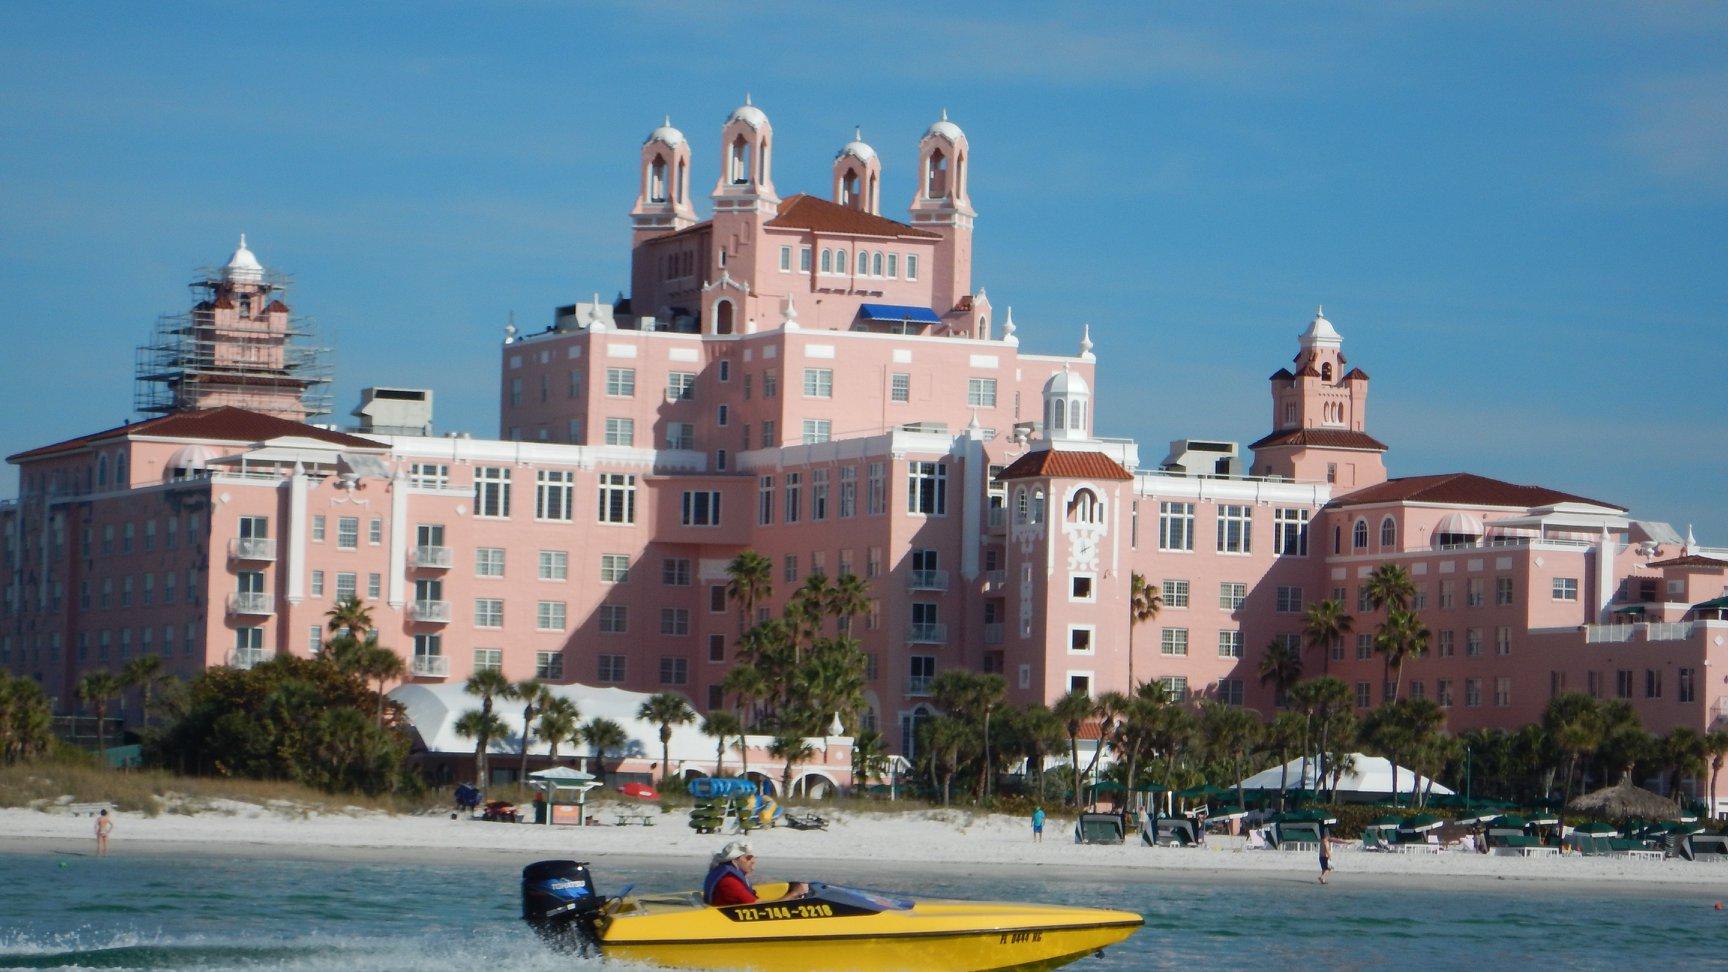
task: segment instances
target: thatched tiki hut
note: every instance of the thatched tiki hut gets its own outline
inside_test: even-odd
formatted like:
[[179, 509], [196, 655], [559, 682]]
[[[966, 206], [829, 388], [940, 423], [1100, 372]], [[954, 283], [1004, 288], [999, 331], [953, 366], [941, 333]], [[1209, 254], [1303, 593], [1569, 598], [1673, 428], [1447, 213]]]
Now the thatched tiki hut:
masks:
[[1569, 810], [1608, 819], [1622, 819], [1633, 817], [1656, 819], [1672, 819], [1680, 814], [1680, 807], [1673, 801], [1627, 781], [1574, 798], [1568, 806]]

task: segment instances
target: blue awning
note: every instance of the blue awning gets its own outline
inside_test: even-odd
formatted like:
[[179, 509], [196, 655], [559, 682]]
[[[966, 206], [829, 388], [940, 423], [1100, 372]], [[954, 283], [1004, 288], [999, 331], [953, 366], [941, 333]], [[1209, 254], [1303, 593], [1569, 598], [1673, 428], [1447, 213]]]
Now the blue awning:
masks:
[[865, 303], [860, 306], [859, 316], [867, 320], [927, 323], [940, 323], [940, 317], [930, 308], [917, 306]]

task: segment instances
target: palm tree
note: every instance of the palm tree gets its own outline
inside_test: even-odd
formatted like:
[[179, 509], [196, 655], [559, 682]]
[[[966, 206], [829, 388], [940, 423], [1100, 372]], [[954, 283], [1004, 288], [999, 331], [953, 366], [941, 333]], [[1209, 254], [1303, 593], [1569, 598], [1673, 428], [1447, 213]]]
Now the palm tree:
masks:
[[476, 740], [475, 753], [476, 773], [478, 784], [483, 790], [489, 787], [489, 778], [487, 774], [487, 757], [491, 741], [505, 733], [507, 728], [495, 714], [485, 709], [470, 709], [463, 713], [455, 724], [455, 730], [460, 734]]
[[1098, 741], [1094, 753], [1082, 775], [1083, 779], [1096, 779], [1094, 772], [1099, 764], [1106, 745], [1113, 733], [1116, 723], [1130, 708], [1130, 699], [1121, 693], [1109, 692], [1100, 696], [1095, 703], [1095, 710], [1100, 719], [1100, 729]]
[[671, 692], [661, 692], [651, 696], [640, 705], [636, 714], [637, 719], [658, 725], [662, 751], [662, 765], [661, 786], [667, 786], [672, 777], [672, 769], [669, 758], [669, 747], [674, 725], [685, 725], [696, 721], [698, 715], [682, 695]]
[[1703, 749], [1709, 762], [1710, 774], [1710, 789], [1707, 803], [1713, 816], [1716, 808], [1718, 776], [1728, 758], [1728, 730], [1713, 730], [1704, 734]]
[[538, 736], [549, 745], [549, 761], [556, 763], [559, 746], [566, 742], [575, 745], [580, 739], [579, 725], [580, 713], [575, 703], [561, 696], [553, 695], [548, 698], [542, 707], [537, 727]]
[[1237, 804], [1243, 805], [1243, 793], [1240, 785], [1244, 778], [1243, 764], [1258, 743], [1262, 727], [1254, 713], [1240, 707], [1209, 701], [1201, 706], [1200, 733], [1212, 758], [1229, 766], [1232, 779], [1237, 781]]
[[523, 702], [522, 724], [523, 728], [521, 738], [519, 780], [526, 781], [528, 772], [529, 748], [535, 729], [534, 716], [536, 712], [542, 710], [547, 702], [554, 697], [549, 686], [534, 677], [516, 683], [511, 690], [512, 697]]
[[978, 795], [980, 799], [988, 794], [992, 763], [990, 753], [990, 720], [992, 711], [1001, 705], [1005, 692], [1005, 682], [999, 674], [977, 674], [958, 669], [950, 669], [937, 676], [931, 687], [933, 701], [947, 714], [969, 724], [979, 725], [981, 732], [981, 758], [983, 766], [980, 775]]
[[1704, 735], [1688, 727], [1675, 727], [1662, 740], [1662, 761], [1672, 774], [1668, 793], [1678, 802], [1682, 779], [1695, 778], [1703, 773], [1707, 760]]
[[401, 680], [407, 673], [407, 667], [403, 659], [394, 651], [377, 643], [375, 632], [369, 635], [358, 651], [354, 672], [365, 683], [376, 682], [376, 718], [378, 726], [382, 728], [385, 706], [385, 684]]
[[[723, 693], [734, 695], [740, 722], [748, 730], [752, 724], [755, 704], [766, 698], [772, 692], [772, 686], [763, 671], [754, 664], [738, 664], [726, 673], [721, 683]], [[745, 761], [745, 771], [747, 771], [747, 757], [743, 757]]]
[[126, 686], [139, 688], [141, 695], [141, 710], [144, 724], [148, 724], [151, 713], [153, 689], [162, 677], [163, 662], [160, 656], [152, 655], [143, 655], [125, 663], [119, 676]]
[[336, 602], [332, 609], [326, 613], [328, 629], [333, 632], [347, 632], [357, 640], [363, 640], [367, 634], [373, 630], [374, 624], [370, 608], [359, 597], [351, 595]]
[[0, 765], [10, 765], [34, 758], [46, 752], [52, 744], [52, 708], [46, 695], [31, 678], [13, 677], [0, 671]]
[[1578, 763], [1584, 754], [1595, 749], [1602, 740], [1601, 714], [1599, 705], [1595, 699], [1581, 693], [1564, 693], [1551, 699], [1544, 712], [1541, 724], [1553, 744], [1568, 760], [1563, 787], [1563, 804], [1571, 801], [1573, 777]]
[[756, 605], [772, 595], [773, 564], [770, 559], [752, 550], [745, 550], [736, 555], [725, 569], [728, 576], [727, 597], [738, 604], [740, 612], [740, 635], [753, 624]]
[[1128, 683], [1131, 689], [1136, 686], [1134, 662], [1135, 658], [1134, 646], [1136, 629], [1140, 624], [1156, 619], [1163, 606], [1161, 588], [1151, 584], [1140, 574], [1135, 572], [1131, 574], [1129, 607], [1130, 611], [1130, 623], [1128, 653]]
[[1396, 804], [1398, 793], [1398, 769], [1400, 762], [1424, 751], [1444, 724], [1446, 715], [1433, 700], [1425, 699], [1398, 699], [1382, 705], [1371, 714], [1364, 726], [1364, 735], [1371, 744], [1392, 763], [1393, 800]]
[[489, 787], [488, 744], [492, 737], [502, 735], [505, 729], [501, 721], [496, 719], [494, 712], [495, 700], [512, 698], [513, 684], [498, 669], [482, 669], [473, 673], [464, 685], [466, 693], [481, 698], [480, 719], [475, 725], [490, 730], [496, 725], [496, 730], [487, 732], [480, 740], [476, 755], [476, 771], [481, 788]]
[[84, 676], [77, 685], [77, 696], [81, 702], [94, 708], [97, 722], [97, 750], [105, 765], [106, 719], [109, 702], [124, 691], [125, 685], [121, 678], [105, 670], [98, 669]]
[[1064, 721], [1043, 704], [1032, 704], [1019, 711], [1018, 716], [1021, 743], [1027, 762], [1027, 771], [1036, 775], [1038, 801], [1042, 802], [1045, 795], [1044, 759], [1047, 754], [1060, 746], [1064, 733]]
[[742, 746], [743, 725], [734, 713], [723, 710], [717, 710], [704, 717], [700, 728], [702, 733], [716, 740], [716, 760], [714, 776], [719, 777], [723, 775], [724, 755], [730, 739], [738, 738]]
[[1080, 798], [1081, 788], [1077, 741], [1082, 725], [1097, 713], [1097, 704], [1085, 690], [1076, 689], [1069, 692], [1057, 700], [1051, 710], [1055, 718], [1063, 725], [1068, 741], [1070, 750], [1073, 797], [1076, 806]]
[[921, 727], [920, 750], [925, 755], [934, 785], [941, 791], [943, 806], [950, 805], [952, 781], [959, 768], [960, 754], [972, 741], [972, 728], [962, 721], [951, 716], [938, 716], [923, 722]]
[[1258, 667], [1258, 672], [1261, 684], [1271, 684], [1275, 693], [1275, 704], [1280, 707], [1288, 704], [1287, 693], [1300, 680], [1303, 666], [1299, 647], [1279, 639], [1275, 639], [1266, 646]]
[[1279, 712], [1263, 731], [1258, 752], [1276, 759], [1281, 771], [1279, 793], [1281, 807], [1288, 788], [1288, 765], [1301, 748], [1304, 729], [1304, 719], [1295, 712]]
[[1314, 603], [1306, 610], [1304, 618], [1308, 646], [1321, 649], [1323, 661], [1323, 671], [1329, 671], [1329, 664], [1332, 648], [1340, 643], [1353, 630], [1353, 618], [1347, 613], [1343, 602], [1335, 598]]
[[1326, 676], [1307, 682], [1311, 721], [1318, 735], [1318, 753], [1321, 763], [1317, 776], [1318, 780], [1328, 780], [1330, 755], [1332, 751], [1332, 736], [1347, 725], [1353, 717], [1350, 711], [1353, 700], [1349, 686], [1337, 678]]
[[887, 744], [881, 734], [872, 729], [865, 729], [853, 738], [852, 759], [853, 784], [855, 789], [861, 787], [867, 791], [871, 779], [880, 779], [885, 774], [888, 758]]
[[1374, 650], [1383, 655], [1385, 666], [1385, 682], [1392, 685], [1392, 693], [1388, 701], [1397, 699], [1401, 692], [1402, 673], [1406, 663], [1425, 654], [1432, 635], [1415, 612], [1396, 607], [1389, 610], [1387, 617], [1379, 627], [1374, 639]]
[[850, 632], [852, 620], [855, 616], [870, 611], [869, 586], [863, 579], [849, 571], [841, 574], [830, 588], [826, 608], [837, 620], [837, 628], [842, 635]]
[[596, 776], [605, 779], [605, 758], [607, 752], [620, 749], [628, 743], [628, 736], [623, 726], [613, 720], [597, 717], [586, 724], [581, 731], [582, 737], [589, 743], [596, 765]]
[[790, 798], [791, 780], [794, 763], [809, 759], [814, 752], [814, 748], [800, 731], [792, 729], [776, 732], [770, 747], [770, 754], [776, 758], [784, 761], [782, 773], [780, 799], [784, 800]]
[[1415, 594], [1415, 585], [1407, 569], [1398, 564], [1386, 563], [1374, 569], [1365, 585], [1369, 603], [1377, 610], [1382, 609], [1403, 611], [1408, 609]]

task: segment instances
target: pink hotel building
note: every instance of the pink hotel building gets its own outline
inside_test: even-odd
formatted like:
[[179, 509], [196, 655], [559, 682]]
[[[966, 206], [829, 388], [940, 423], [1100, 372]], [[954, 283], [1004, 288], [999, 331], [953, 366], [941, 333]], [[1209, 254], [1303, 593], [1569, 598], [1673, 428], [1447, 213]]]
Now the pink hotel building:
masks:
[[[1367, 433], [1368, 374], [1346, 362], [1339, 332], [1319, 313], [1299, 336], [1294, 362], [1270, 376], [1271, 431], [1244, 451], [1229, 441], [1178, 440], [1162, 462], [1144, 465], [1135, 442], [1095, 436], [1095, 353], [1084, 331], [1076, 355], [1032, 354], [971, 280], [971, 154], [965, 134], [944, 116], [918, 142], [916, 192], [905, 222], [881, 215], [878, 153], [857, 137], [836, 155], [828, 198], [776, 195], [771, 124], [748, 103], [725, 120], [710, 217], [699, 220], [690, 197], [691, 144], [669, 123], [652, 131], [641, 152], [629, 298], [564, 306], [544, 332], [507, 335], [501, 350], [501, 437], [344, 432], [306, 423], [315, 374], [296, 365], [293, 323], [277, 288], [247, 247], [197, 285], [204, 295], [177, 333], [188, 352], [148, 373], [160, 417], [20, 453], [21, 496], [2, 507], [0, 666], [37, 679], [68, 710], [79, 673], [154, 652], [178, 673], [318, 650], [325, 613], [343, 596], [364, 597], [416, 681], [458, 681], [480, 666], [564, 682], [683, 692], [702, 710], [718, 707], [740, 620], [724, 594], [726, 562], [751, 548], [775, 562], [775, 604], [813, 572], [859, 574], [873, 595], [859, 634], [871, 661], [866, 722], [906, 752], [936, 674], [951, 667], [1000, 672], [1021, 702], [1157, 679], [1178, 691], [1268, 710], [1274, 702], [1255, 675], [1265, 645], [1301, 637], [1303, 608], [1321, 598], [1342, 598], [1361, 633], [1329, 653], [1306, 650], [1306, 670], [1345, 679], [1363, 708], [1382, 702], [1381, 665], [1367, 646], [1376, 618], [1360, 594], [1368, 572], [1383, 562], [1407, 566], [1434, 645], [1404, 673], [1409, 692], [1439, 701], [1453, 730], [1528, 723], [1561, 690], [1630, 700], [1653, 731], [1728, 720], [1728, 551], [1708, 549], [1610, 503], [1465, 473], [1387, 479], [1383, 444]], [[1164, 611], [1129, 637], [1127, 596], [1132, 572], [1162, 586]]]

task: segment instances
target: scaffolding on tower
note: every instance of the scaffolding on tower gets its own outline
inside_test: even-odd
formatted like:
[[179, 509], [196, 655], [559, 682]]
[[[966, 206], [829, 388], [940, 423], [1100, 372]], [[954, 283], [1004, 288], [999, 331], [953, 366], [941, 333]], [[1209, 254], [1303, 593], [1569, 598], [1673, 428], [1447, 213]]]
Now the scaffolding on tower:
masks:
[[195, 303], [189, 311], [159, 316], [150, 340], [136, 349], [134, 409], [147, 416], [218, 406], [233, 406], [305, 422], [331, 411], [329, 349], [317, 344], [312, 320], [291, 314], [284, 300], [289, 280], [283, 275], [266, 271], [253, 279], [237, 279], [218, 268], [205, 268], [189, 286]]

